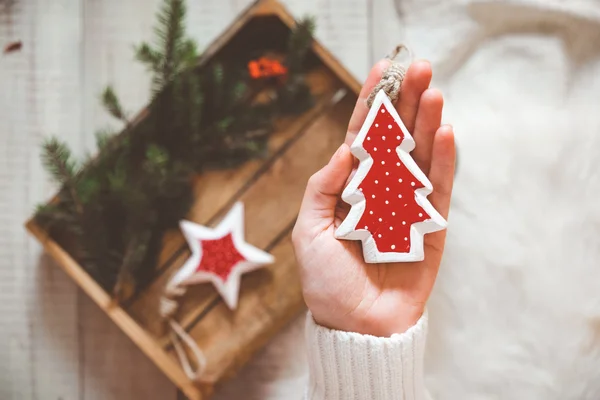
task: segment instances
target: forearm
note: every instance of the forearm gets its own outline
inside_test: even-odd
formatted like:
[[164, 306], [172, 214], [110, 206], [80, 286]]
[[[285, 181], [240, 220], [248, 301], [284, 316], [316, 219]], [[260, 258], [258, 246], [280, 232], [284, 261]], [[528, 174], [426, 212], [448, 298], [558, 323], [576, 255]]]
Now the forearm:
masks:
[[425, 313], [415, 325], [402, 334], [395, 334], [388, 338], [384, 338], [332, 330], [317, 325], [309, 313], [307, 319], [306, 332], [310, 377], [305, 399], [311, 400], [425, 400], [425, 391], [423, 381], [423, 359], [427, 328], [427, 317]]

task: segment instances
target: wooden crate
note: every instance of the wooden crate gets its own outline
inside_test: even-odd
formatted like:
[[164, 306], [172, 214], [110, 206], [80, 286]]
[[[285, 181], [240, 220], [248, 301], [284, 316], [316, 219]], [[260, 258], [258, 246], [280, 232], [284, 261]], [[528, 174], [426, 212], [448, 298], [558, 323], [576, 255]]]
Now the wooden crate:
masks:
[[[268, 268], [249, 273], [243, 277], [238, 309], [230, 311], [210, 284], [192, 286], [181, 300], [176, 318], [205, 352], [208, 361], [207, 372], [214, 380], [201, 384], [190, 381], [182, 370], [158, 312], [158, 303], [166, 282], [189, 255], [189, 250], [180, 231], [166, 232], [154, 279], [142, 291], [119, 306], [115, 305], [110, 295], [96, 283], [68, 252], [31, 219], [26, 226], [64, 270], [190, 399], [206, 399], [220, 381], [231, 376], [286, 323], [304, 308], [290, 237], [307, 179], [325, 164], [344, 138], [348, 122], [361, 86], [325, 48], [315, 41], [313, 45], [314, 61], [308, 74], [308, 81], [315, 98], [315, 106], [298, 116], [277, 120], [275, 132], [269, 141], [269, 157], [248, 162], [237, 169], [205, 173], [197, 178], [195, 184], [196, 201], [187, 218], [200, 224], [215, 225], [237, 200], [245, 204], [246, 237], [248, 242], [273, 254], [277, 261]], [[294, 23], [294, 18], [275, 0], [262, 0], [251, 6], [205, 51], [200, 61], [201, 66], [214, 57], [234, 52], [250, 40], [278, 40]], [[144, 116], [143, 110], [138, 119]]]

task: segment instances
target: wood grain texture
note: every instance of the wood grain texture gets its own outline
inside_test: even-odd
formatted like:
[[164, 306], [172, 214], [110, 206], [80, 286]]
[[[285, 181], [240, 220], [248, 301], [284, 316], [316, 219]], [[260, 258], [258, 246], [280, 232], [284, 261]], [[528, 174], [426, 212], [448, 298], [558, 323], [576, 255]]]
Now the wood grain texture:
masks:
[[23, 44], [21, 50], [0, 56], [0, 247], [2, 254], [0, 261], [0, 399], [77, 398], [80, 392], [78, 376], [79, 350], [77, 324], [77, 288], [61, 271], [52, 267], [48, 258], [41, 257], [40, 246], [27, 236], [22, 224], [37, 204], [54, 190], [48, 183], [39, 162], [39, 144], [44, 136], [54, 134], [69, 142], [77, 153], [81, 153], [79, 92], [78, 83], [82, 72], [80, 59], [77, 55], [81, 45], [80, 2], [63, 0], [49, 2], [32, 0], [24, 2], [19, 1], [0, 4], [0, 43], [4, 45], [14, 40], [21, 40]]
[[[94, 150], [93, 131], [106, 125], [119, 126], [98, 107], [97, 95], [106, 83], [113, 83], [128, 111], [134, 114], [146, 104], [149, 83], [144, 69], [133, 61], [131, 45], [143, 39], [148, 40], [159, 0], [57, 0], [50, 2], [39, 0], [15, 0], [9, 10], [0, 2], [0, 45], [15, 39], [23, 40], [23, 50], [0, 57], [0, 219], [0, 248], [4, 256], [0, 262], [0, 312], [2, 324], [0, 336], [0, 398], [9, 400], [58, 398], [67, 399], [99, 399], [176, 398], [174, 387], [110, 320], [58, 269], [45, 267], [53, 262], [40, 257], [40, 247], [25, 235], [21, 223], [31, 214], [34, 204], [47, 198], [53, 190], [38, 160], [38, 147], [42, 137], [52, 134], [66, 139], [79, 155]], [[364, 79], [369, 68], [369, 24], [366, 2], [358, 0], [286, 0], [286, 4], [297, 17], [309, 13], [317, 16], [318, 29], [317, 36], [359, 79]], [[202, 46], [209, 43], [252, 1], [232, 0], [220, 2], [189, 0], [189, 29]], [[382, 1], [381, 16], [391, 15], [393, 11]]]
[[[369, 24], [368, 28], [369, 38], [369, 53], [370, 64], [374, 64], [380, 59], [387, 55], [396, 46], [402, 43], [410, 47], [411, 43], [406, 43], [406, 35], [403, 26], [403, 21], [399, 18], [402, 14], [402, 0], [369, 0]], [[400, 60], [403, 61], [410, 61], [406, 54], [402, 54]]]

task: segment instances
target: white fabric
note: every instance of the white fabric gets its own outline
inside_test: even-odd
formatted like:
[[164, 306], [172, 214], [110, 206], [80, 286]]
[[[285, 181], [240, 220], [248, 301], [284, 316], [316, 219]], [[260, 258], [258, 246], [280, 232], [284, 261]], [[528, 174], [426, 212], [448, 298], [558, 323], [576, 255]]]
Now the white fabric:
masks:
[[[403, 36], [390, 38], [389, 48], [401, 41], [409, 45], [417, 57], [432, 60], [435, 86], [443, 90], [446, 101], [444, 120], [453, 124], [457, 132], [459, 164], [449, 227], [447, 251], [429, 306], [429, 331], [425, 361], [426, 386], [435, 400], [460, 399], [596, 400], [600, 398], [600, 4], [599, 0], [476, 1], [451, 0], [397, 0], [403, 16]], [[251, 365], [240, 378], [239, 387], [255, 389], [258, 399], [300, 399], [305, 383], [306, 359], [302, 343], [302, 320], [285, 330]], [[226, 387], [219, 399], [238, 398], [248, 392]]]
[[306, 323], [306, 333], [309, 373], [309, 382], [305, 398], [307, 400], [424, 400], [423, 361], [427, 328], [427, 315], [423, 316], [416, 324], [403, 334], [395, 334], [388, 338], [382, 338], [332, 330], [317, 325], [309, 312]]
[[531, 400], [600, 399], [600, 169], [600, 1], [474, 1], [451, 7], [444, 0], [425, 6], [422, 0], [407, 1], [407, 35], [418, 56], [432, 58], [436, 85], [447, 95], [444, 120], [453, 123], [457, 133], [459, 165], [449, 224], [447, 250], [429, 306], [430, 328], [425, 363], [426, 386], [434, 399], [526, 399]]

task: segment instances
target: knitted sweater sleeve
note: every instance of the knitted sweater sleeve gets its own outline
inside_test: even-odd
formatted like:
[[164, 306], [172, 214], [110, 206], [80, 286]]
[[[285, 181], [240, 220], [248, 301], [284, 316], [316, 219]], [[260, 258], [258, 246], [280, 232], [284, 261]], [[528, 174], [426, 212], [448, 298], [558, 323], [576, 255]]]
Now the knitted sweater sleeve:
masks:
[[423, 361], [427, 327], [427, 314], [423, 315], [417, 324], [404, 333], [395, 334], [388, 338], [383, 338], [355, 333], [331, 330], [317, 325], [309, 312], [307, 318], [306, 329], [309, 369], [309, 383], [305, 397], [306, 400], [422, 400], [427, 399], [423, 379]]

